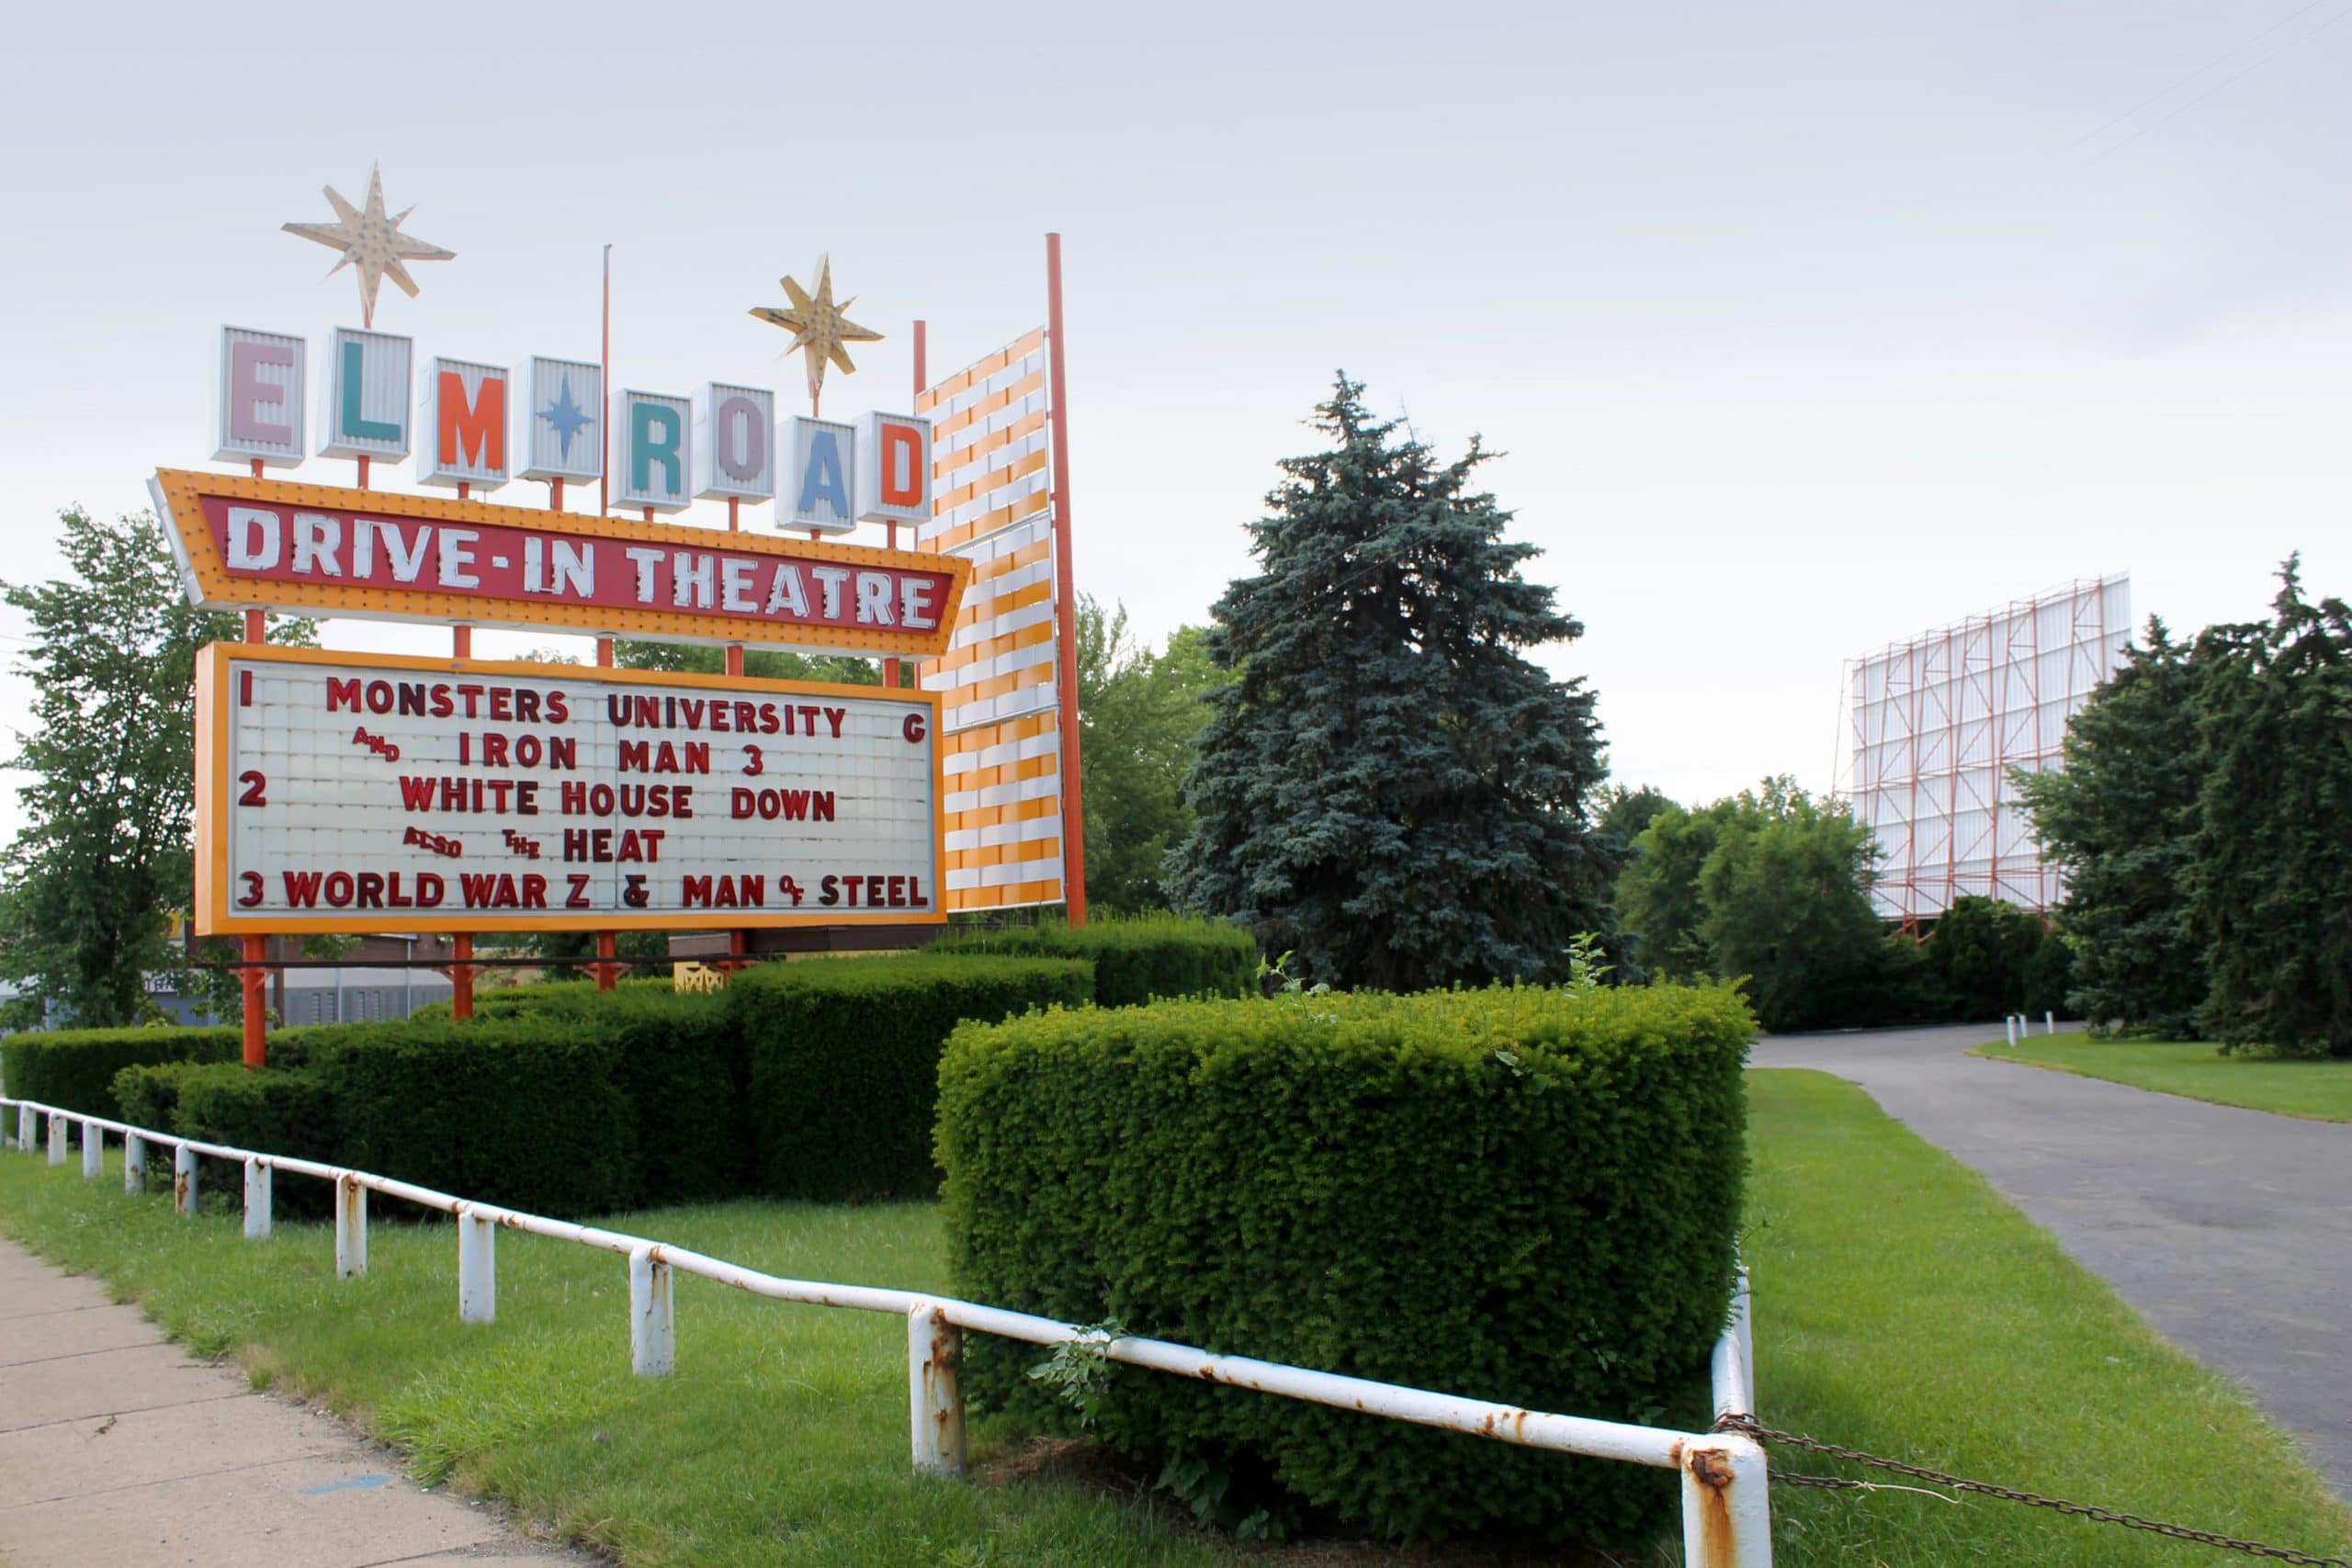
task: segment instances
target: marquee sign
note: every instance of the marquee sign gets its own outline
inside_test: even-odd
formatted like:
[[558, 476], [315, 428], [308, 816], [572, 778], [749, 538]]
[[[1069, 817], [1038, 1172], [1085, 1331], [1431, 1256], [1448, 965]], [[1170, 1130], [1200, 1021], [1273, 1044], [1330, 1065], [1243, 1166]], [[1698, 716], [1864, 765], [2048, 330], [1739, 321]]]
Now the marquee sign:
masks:
[[213, 608], [278, 608], [324, 615], [602, 633], [666, 640], [934, 656], [946, 649], [970, 564], [934, 555], [419, 496], [191, 471], [162, 470], [153, 484], [159, 515], [167, 516], [192, 602]]
[[453, 931], [650, 929], [944, 922], [937, 696], [866, 687], [216, 644], [199, 656], [197, 689], [197, 816], [210, 824], [197, 866], [197, 929], [203, 935], [429, 929]]

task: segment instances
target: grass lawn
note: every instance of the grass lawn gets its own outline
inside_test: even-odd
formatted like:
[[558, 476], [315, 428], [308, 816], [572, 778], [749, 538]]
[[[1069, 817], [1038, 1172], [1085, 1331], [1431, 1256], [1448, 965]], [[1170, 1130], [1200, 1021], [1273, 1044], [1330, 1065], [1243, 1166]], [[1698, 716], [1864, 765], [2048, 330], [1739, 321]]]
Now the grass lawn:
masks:
[[[119, 1188], [11, 1151], [0, 1155], [0, 1229], [69, 1267], [102, 1273], [201, 1352], [238, 1355], [254, 1374], [355, 1416], [410, 1452], [419, 1472], [509, 1500], [521, 1517], [642, 1564], [1169, 1564], [1393, 1560], [1389, 1552], [1240, 1551], [1200, 1537], [1152, 1505], [1050, 1475], [1011, 1485], [973, 1486], [914, 1477], [908, 1470], [902, 1328], [892, 1319], [764, 1303], [698, 1280], [678, 1280], [679, 1373], [668, 1381], [629, 1375], [622, 1259], [507, 1233], [498, 1239], [499, 1323], [463, 1330], [455, 1320], [455, 1236], [446, 1225], [375, 1224], [367, 1279], [337, 1284], [322, 1229], [283, 1224], [268, 1243], [244, 1243], [232, 1211], [179, 1222], [164, 1198], [127, 1199]], [[1973, 1175], [1882, 1115], [1858, 1089], [1823, 1074], [1751, 1073], [1756, 1164], [1747, 1248], [1758, 1286], [1759, 1393], [1766, 1420], [1917, 1461], [2319, 1551], [2352, 1548], [2352, 1524], [2286, 1440], [2225, 1386], [2161, 1341]], [[2189, 1564], [2208, 1551], [1988, 1502], [1946, 1503], [1910, 1493], [1835, 1494], [1774, 1488], [1781, 1563]], [[738, 1204], [627, 1216], [623, 1226], [779, 1273], [922, 1288], [943, 1286], [938, 1224], [930, 1207]]]
[[2017, 1050], [1998, 1042], [1973, 1049], [1973, 1055], [2092, 1077], [2163, 1093], [2313, 1120], [2352, 1122], [2352, 1059], [2292, 1059], [2222, 1055], [2214, 1043], [2199, 1042], [2096, 1041], [2080, 1034], [2033, 1037]]

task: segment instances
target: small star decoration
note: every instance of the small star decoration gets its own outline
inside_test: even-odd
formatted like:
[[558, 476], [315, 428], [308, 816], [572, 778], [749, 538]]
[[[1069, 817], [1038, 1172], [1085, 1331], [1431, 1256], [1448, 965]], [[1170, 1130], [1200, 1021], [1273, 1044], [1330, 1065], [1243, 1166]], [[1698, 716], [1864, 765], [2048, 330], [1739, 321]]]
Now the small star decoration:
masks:
[[594, 416], [586, 412], [573, 400], [567, 375], [560, 382], [559, 397], [545, 409], [538, 412], [538, 418], [548, 422], [560, 437], [562, 460], [569, 462], [569, 445], [579, 430], [596, 422]]
[[420, 291], [402, 263], [454, 259], [455, 253], [399, 232], [413, 207], [387, 219], [379, 170], [373, 167], [365, 211], [355, 209], [330, 186], [323, 192], [340, 220], [334, 223], [285, 223], [284, 231], [344, 252], [327, 276], [356, 263], [364, 325], [372, 328], [372, 313], [380, 281], [387, 276], [412, 299]]
[[795, 337], [784, 353], [805, 352], [808, 385], [813, 406], [819, 398], [828, 361], [848, 375], [856, 368], [842, 345], [846, 342], [881, 342], [883, 334], [848, 321], [843, 311], [855, 301], [854, 297], [837, 305], [832, 301], [829, 257], [820, 255], [816, 270], [818, 284], [814, 299], [789, 276], [779, 281], [793, 304], [790, 310], [757, 306], [750, 312], [757, 318], [795, 333]]

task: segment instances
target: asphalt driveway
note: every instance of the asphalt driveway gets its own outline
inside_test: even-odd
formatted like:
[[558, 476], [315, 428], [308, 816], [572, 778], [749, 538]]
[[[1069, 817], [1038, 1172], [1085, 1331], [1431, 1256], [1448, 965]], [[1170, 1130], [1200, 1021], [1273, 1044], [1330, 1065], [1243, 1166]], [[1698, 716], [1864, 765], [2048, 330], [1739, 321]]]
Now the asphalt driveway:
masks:
[[1752, 1066], [1822, 1068], [1860, 1084], [1890, 1115], [1973, 1168], [2171, 1339], [2247, 1389], [2275, 1420], [2303, 1436], [2338, 1495], [2352, 1500], [2352, 1124], [2316, 1122], [2162, 1095], [2081, 1077], [1971, 1057], [1964, 1051], [2003, 1033], [1997, 1024], [1770, 1038], [1757, 1043]]

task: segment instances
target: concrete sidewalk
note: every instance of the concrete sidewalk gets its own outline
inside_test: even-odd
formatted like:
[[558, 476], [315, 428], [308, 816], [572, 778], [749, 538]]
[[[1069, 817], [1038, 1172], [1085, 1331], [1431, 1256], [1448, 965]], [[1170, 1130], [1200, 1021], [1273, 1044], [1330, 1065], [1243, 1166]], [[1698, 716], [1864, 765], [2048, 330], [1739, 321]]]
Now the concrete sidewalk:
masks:
[[252, 1390], [239, 1370], [193, 1360], [131, 1306], [111, 1304], [100, 1282], [62, 1273], [11, 1242], [0, 1239], [0, 1562], [11, 1568], [76, 1564], [375, 1568], [385, 1564], [590, 1564], [594, 1559], [526, 1542], [492, 1511], [408, 1482], [392, 1454], [360, 1438], [337, 1420]]

